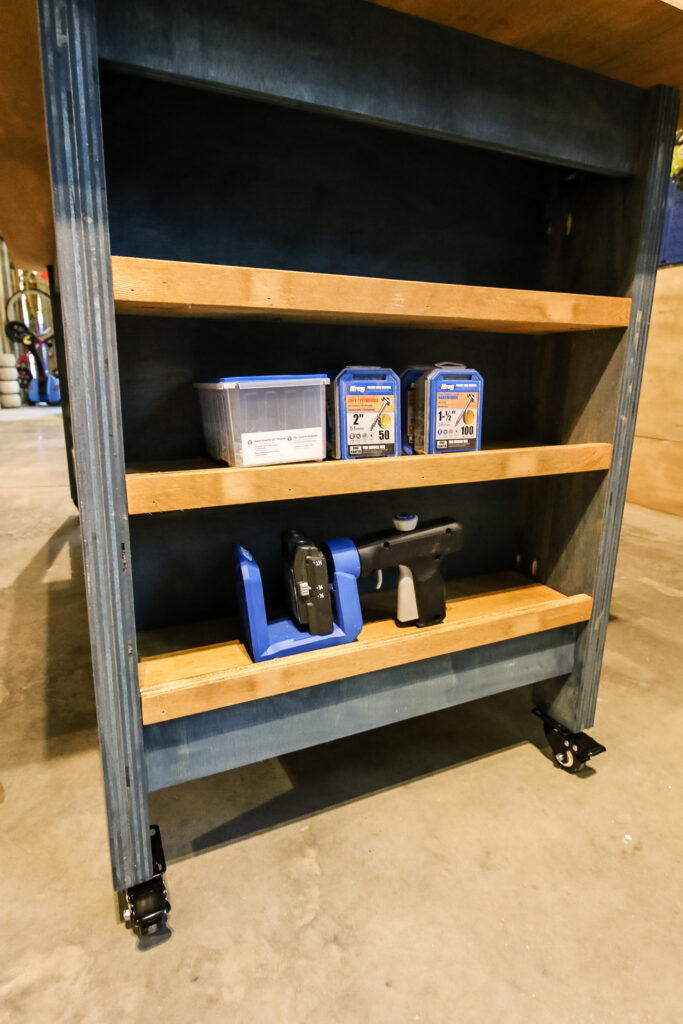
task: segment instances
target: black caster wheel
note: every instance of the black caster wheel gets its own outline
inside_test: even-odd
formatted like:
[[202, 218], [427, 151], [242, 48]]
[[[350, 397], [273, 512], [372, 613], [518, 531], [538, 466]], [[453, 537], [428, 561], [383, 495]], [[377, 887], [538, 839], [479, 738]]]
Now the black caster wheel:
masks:
[[126, 889], [123, 894], [123, 909], [122, 916], [127, 925], [141, 938], [154, 936], [167, 931], [166, 927], [167, 917], [171, 908], [163, 876], [166, 868], [165, 860], [158, 826], [152, 824], [150, 831], [154, 875], [148, 880]]
[[605, 747], [583, 732], [573, 733], [538, 708], [534, 708], [533, 713], [543, 721], [545, 735], [552, 752], [555, 764], [564, 771], [570, 774], [575, 774], [593, 757], [605, 751]]
[[550, 726], [545, 725], [544, 729], [546, 737], [552, 750], [555, 762], [561, 769], [569, 773], [576, 773], [585, 761], [578, 760], [578, 746], [571, 743], [569, 739], [563, 739], [561, 748], [556, 740], [557, 735]]

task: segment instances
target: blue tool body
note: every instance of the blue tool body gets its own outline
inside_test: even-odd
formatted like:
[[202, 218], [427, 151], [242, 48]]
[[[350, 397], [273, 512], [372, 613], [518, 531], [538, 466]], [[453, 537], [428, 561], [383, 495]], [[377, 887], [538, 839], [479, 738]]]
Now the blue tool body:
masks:
[[334, 625], [331, 634], [313, 635], [300, 627], [288, 616], [269, 621], [267, 617], [261, 575], [258, 565], [250, 552], [240, 545], [234, 546], [238, 595], [248, 646], [254, 662], [263, 661], [283, 656], [344, 644], [355, 640], [362, 628], [362, 617], [357, 582], [361, 571], [359, 555], [355, 544], [350, 539], [342, 538], [327, 542], [327, 549], [332, 561], [333, 573], [331, 590], [334, 607]]

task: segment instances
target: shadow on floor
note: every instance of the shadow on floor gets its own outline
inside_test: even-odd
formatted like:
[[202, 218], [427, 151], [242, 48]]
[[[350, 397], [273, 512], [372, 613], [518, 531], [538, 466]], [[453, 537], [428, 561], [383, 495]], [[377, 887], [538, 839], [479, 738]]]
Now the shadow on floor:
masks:
[[43, 740], [43, 756], [57, 757], [95, 746], [97, 742], [96, 717], [78, 515], [66, 519], [15, 578], [12, 585], [3, 592], [4, 617], [7, 630], [0, 672], [9, 690], [9, 698], [3, 712], [14, 719], [8, 734], [20, 743], [11, 755], [13, 762], [21, 761], [24, 747], [28, 758], [34, 756], [29, 748], [32, 740]]
[[560, 770], [542, 758], [548, 751], [541, 723], [532, 714], [532, 687], [523, 688], [307, 749], [259, 764], [251, 765], [150, 794], [150, 815], [160, 824], [168, 860], [178, 860], [258, 834], [325, 811], [501, 751], [528, 742], [539, 749], [539, 771]]

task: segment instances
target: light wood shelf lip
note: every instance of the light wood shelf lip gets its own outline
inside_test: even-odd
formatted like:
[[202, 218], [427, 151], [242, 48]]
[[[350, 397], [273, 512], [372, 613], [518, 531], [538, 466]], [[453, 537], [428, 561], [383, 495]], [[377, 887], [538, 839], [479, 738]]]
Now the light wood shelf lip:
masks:
[[223, 317], [260, 316], [331, 322], [392, 324], [439, 329], [466, 329], [490, 332], [545, 333], [624, 327], [629, 323], [630, 298], [463, 285], [182, 262], [112, 256], [112, 270], [116, 311], [123, 314], [164, 316]]
[[438, 455], [401, 456], [397, 459], [349, 460], [329, 460], [319, 463], [299, 463], [274, 466], [241, 468], [216, 465], [205, 468], [186, 469], [130, 467], [126, 475], [129, 515], [172, 511], [385, 490], [608, 470], [611, 462], [612, 446], [606, 442], [507, 448]]
[[[139, 664], [139, 674], [143, 723], [151, 724], [233, 705], [365, 673], [586, 621], [591, 614], [592, 598], [584, 594], [566, 596], [514, 573], [504, 573], [451, 584], [446, 621], [429, 629], [399, 628], [392, 619], [369, 616], [357, 641], [350, 644], [254, 664], [240, 640], [229, 639], [222, 643], [142, 657]], [[152, 639], [162, 634], [142, 634], [139, 638], [140, 650], [155, 643]]]

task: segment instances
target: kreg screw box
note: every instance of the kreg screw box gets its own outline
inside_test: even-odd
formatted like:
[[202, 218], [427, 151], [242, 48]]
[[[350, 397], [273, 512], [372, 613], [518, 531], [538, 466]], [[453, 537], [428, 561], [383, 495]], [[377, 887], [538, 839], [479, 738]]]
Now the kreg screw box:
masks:
[[335, 459], [350, 459], [400, 455], [400, 382], [395, 372], [388, 368], [351, 366], [339, 373], [331, 386], [328, 407], [330, 423], [330, 452]]
[[472, 369], [441, 364], [419, 378], [416, 389], [415, 438], [414, 443], [415, 451], [421, 453], [450, 453], [458, 451], [479, 450], [481, 446], [481, 425], [484, 381], [480, 374]]

